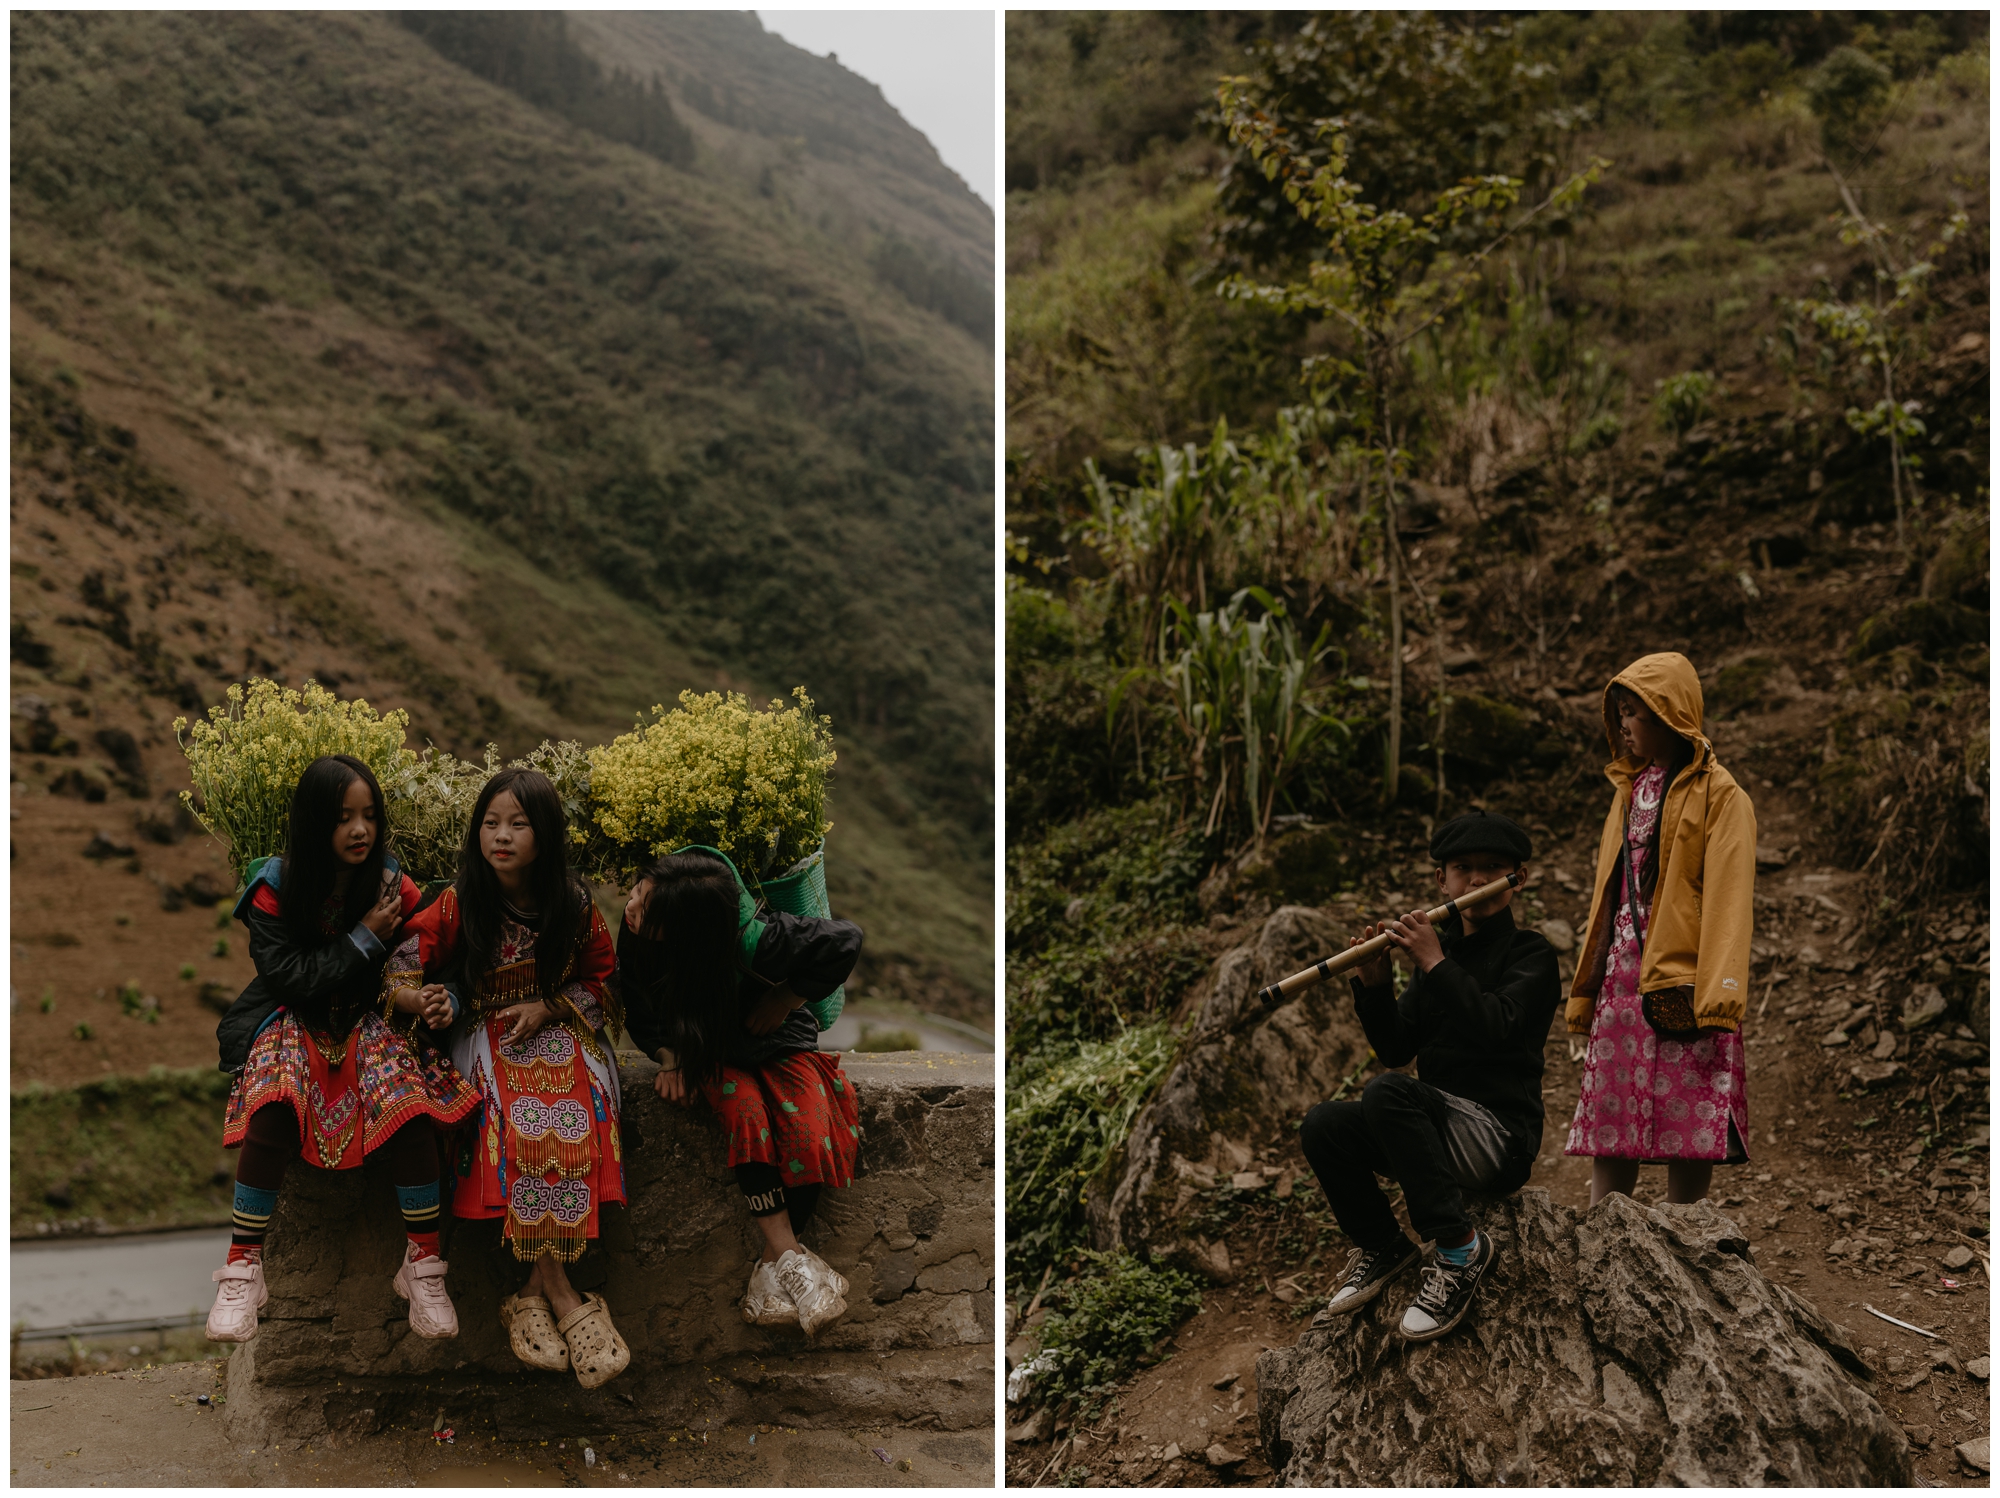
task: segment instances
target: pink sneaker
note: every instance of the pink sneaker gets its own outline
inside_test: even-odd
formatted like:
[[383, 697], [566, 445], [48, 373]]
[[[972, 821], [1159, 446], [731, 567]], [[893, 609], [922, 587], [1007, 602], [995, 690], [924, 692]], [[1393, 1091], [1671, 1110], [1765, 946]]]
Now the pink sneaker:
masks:
[[395, 1277], [394, 1290], [409, 1303], [409, 1321], [412, 1332], [418, 1336], [436, 1339], [456, 1338], [459, 1330], [455, 1309], [443, 1282], [448, 1266], [440, 1257], [415, 1258], [415, 1245], [407, 1245], [405, 1260]]
[[258, 1331], [258, 1311], [269, 1299], [259, 1258], [226, 1264], [210, 1276], [218, 1285], [218, 1294], [207, 1320], [206, 1334], [209, 1341], [248, 1343]]

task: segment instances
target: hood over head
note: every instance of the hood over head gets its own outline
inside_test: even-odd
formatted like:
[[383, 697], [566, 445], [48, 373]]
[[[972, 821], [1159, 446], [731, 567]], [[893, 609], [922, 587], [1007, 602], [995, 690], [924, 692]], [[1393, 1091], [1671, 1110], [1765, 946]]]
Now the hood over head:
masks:
[[1620, 672], [1605, 689], [1602, 706], [1607, 738], [1614, 760], [1627, 757], [1619, 732], [1610, 688], [1621, 685], [1633, 691], [1667, 727], [1693, 744], [1697, 761], [1710, 746], [1702, 731], [1704, 706], [1700, 680], [1690, 660], [1675, 651], [1645, 655]]

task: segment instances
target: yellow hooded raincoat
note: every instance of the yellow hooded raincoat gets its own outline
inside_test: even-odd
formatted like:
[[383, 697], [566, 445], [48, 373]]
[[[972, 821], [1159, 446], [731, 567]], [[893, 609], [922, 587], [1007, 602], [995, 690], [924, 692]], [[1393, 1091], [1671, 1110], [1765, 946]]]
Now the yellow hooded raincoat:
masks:
[[[1703, 697], [1693, 664], [1676, 652], [1643, 656], [1612, 681], [1633, 691], [1668, 727], [1694, 745], [1694, 757], [1666, 790], [1661, 807], [1657, 872], [1641, 959], [1639, 985], [1641, 994], [1691, 986], [1692, 1006], [1700, 1027], [1735, 1031], [1744, 1015], [1750, 977], [1756, 833], [1755, 811], [1747, 793], [1718, 761], [1703, 731]], [[1592, 906], [1566, 1011], [1569, 1032], [1588, 1034], [1606, 971], [1617, 895], [1616, 884], [1633, 781], [1645, 765], [1623, 751], [1609, 686], [1603, 698], [1604, 722], [1614, 758], [1605, 770], [1616, 792], [1601, 835]]]

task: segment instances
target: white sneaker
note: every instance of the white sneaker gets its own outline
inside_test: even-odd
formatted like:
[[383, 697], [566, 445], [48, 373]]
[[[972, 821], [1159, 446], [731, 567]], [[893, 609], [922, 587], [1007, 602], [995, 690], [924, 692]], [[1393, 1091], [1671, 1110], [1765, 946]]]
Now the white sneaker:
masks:
[[753, 1325], [772, 1326], [799, 1325], [799, 1317], [797, 1307], [778, 1279], [776, 1263], [759, 1259], [751, 1273], [747, 1290], [742, 1302], [742, 1314], [745, 1321]]
[[791, 1250], [781, 1255], [775, 1266], [778, 1280], [797, 1308], [799, 1326], [809, 1337], [847, 1312], [846, 1303], [835, 1286], [840, 1278], [822, 1263], [801, 1250]]
[[217, 1297], [207, 1320], [206, 1335], [209, 1341], [246, 1343], [254, 1338], [258, 1329], [258, 1311], [269, 1299], [260, 1257], [226, 1264], [210, 1276], [218, 1285]]
[[801, 1251], [828, 1277], [837, 1295], [844, 1298], [850, 1288], [848, 1280], [812, 1250], [801, 1246]]
[[413, 1334], [432, 1339], [456, 1338], [459, 1331], [455, 1308], [445, 1288], [444, 1277], [448, 1268], [446, 1261], [435, 1257], [417, 1258], [415, 1244], [406, 1246], [406, 1257], [394, 1280], [395, 1292], [409, 1303], [409, 1322]]

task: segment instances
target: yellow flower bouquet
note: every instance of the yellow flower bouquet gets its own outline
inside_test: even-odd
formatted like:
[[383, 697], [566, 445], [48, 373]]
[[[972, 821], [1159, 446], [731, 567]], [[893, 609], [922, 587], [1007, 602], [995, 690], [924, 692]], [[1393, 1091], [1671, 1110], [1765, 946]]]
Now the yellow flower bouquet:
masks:
[[255, 860], [284, 851], [290, 802], [301, 773], [318, 756], [345, 753], [368, 764], [385, 788], [417, 757], [403, 747], [408, 717], [401, 709], [379, 717], [364, 700], [343, 701], [310, 679], [299, 692], [260, 678], [228, 687], [225, 705], [210, 708], [206, 720], [175, 719], [175, 737], [189, 761], [194, 790], [182, 799], [204, 827], [226, 843], [239, 882]]
[[830, 826], [826, 813], [828, 778], [836, 760], [829, 719], [819, 714], [802, 686], [789, 706], [782, 698], [758, 712], [743, 694], [683, 691], [674, 710], [656, 704], [649, 723], [642, 714], [633, 731], [588, 752], [588, 797], [596, 827], [605, 840], [605, 872], [627, 874], [654, 856], [691, 844], [705, 844], [728, 854], [753, 885], [782, 873], [818, 851]]

